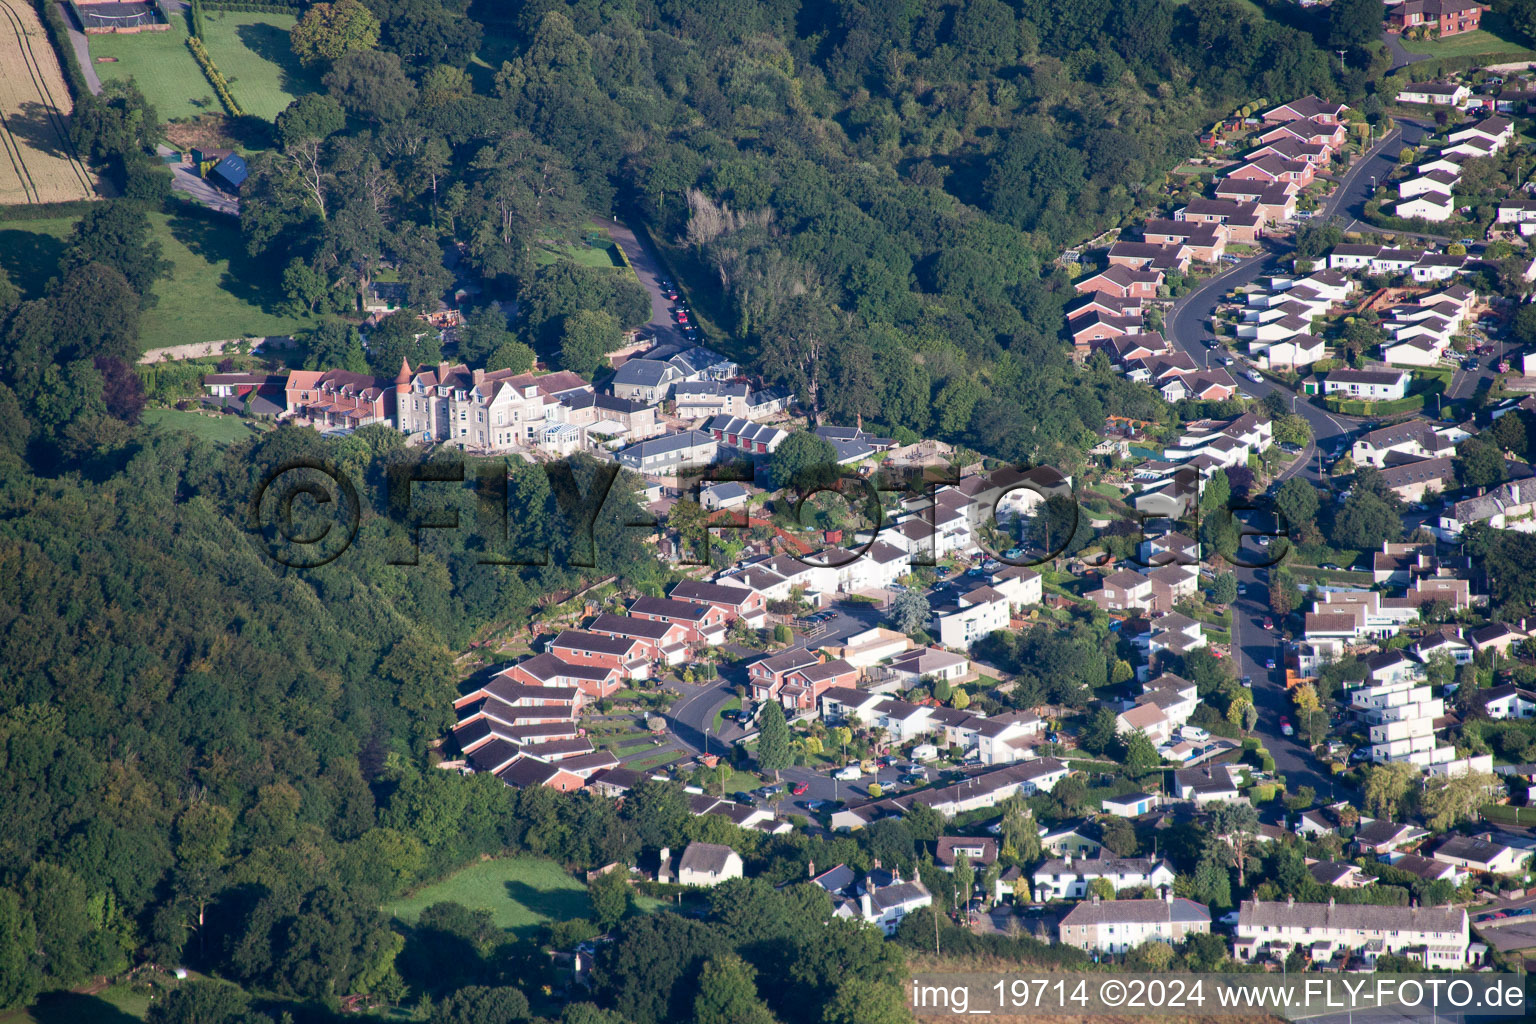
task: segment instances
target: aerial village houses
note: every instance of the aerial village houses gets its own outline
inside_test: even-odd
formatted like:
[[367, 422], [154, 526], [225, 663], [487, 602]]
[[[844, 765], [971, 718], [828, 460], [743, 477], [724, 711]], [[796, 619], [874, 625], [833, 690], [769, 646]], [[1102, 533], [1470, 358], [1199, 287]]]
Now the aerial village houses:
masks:
[[1285, 901], [1242, 901], [1233, 949], [1239, 960], [1252, 961], [1267, 953], [1282, 957], [1297, 944], [1312, 952], [1313, 959], [1330, 958], [1337, 953], [1358, 954], [1370, 962], [1383, 953], [1404, 955], [1418, 960], [1426, 968], [1458, 969], [1467, 966], [1470, 937], [1466, 910], [1451, 907], [1377, 906], [1364, 904], [1304, 903]]
[[1099, 951], [1119, 954], [1135, 948], [1148, 941], [1160, 941], [1171, 945], [1183, 942], [1189, 935], [1210, 933], [1210, 913], [1204, 905], [1185, 898], [1175, 897], [1170, 891], [1164, 898], [1101, 901], [1098, 896], [1076, 904], [1059, 922], [1059, 935], [1061, 944], [1088, 951]]

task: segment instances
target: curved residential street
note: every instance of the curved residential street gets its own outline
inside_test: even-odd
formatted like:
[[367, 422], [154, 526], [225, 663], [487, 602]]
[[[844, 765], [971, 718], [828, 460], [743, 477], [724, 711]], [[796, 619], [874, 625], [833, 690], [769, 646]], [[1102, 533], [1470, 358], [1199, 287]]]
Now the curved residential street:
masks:
[[[1252, 677], [1254, 702], [1261, 713], [1256, 731], [1274, 758], [1278, 773], [1285, 776], [1290, 789], [1309, 784], [1324, 798], [1332, 794], [1335, 783], [1319, 770], [1317, 761], [1299, 739], [1282, 735], [1280, 717], [1294, 714], [1280, 671], [1266, 668], [1270, 660], [1283, 666], [1283, 646], [1278, 632], [1263, 628], [1268, 611], [1267, 566], [1282, 557], [1286, 542], [1278, 539], [1263, 547], [1253, 535], [1246, 540], [1238, 556], [1244, 564], [1233, 566], [1244, 595], [1233, 605], [1232, 648], [1235, 674]], [[1209, 364], [1216, 336], [1209, 330], [1216, 308], [1227, 293], [1277, 271], [1291, 248], [1287, 245], [1253, 257], [1205, 281], [1174, 303], [1165, 321], [1169, 342], [1199, 363]], [[1352, 418], [1333, 415], [1271, 377], [1257, 383], [1241, 375], [1244, 368], [1240, 362], [1232, 367], [1243, 391], [1259, 399], [1277, 391], [1308, 423], [1314, 437], [1291, 465], [1278, 475], [1276, 483], [1302, 472], [1316, 487], [1325, 487], [1319, 457], [1350, 443], [1363, 426]], [[1343, 175], [1337, 188], [1318, 212], [1322, 216], [1336, 216], [1353, 228], [1377, 185], [1394, 169], [1401, 144], [1416, 145], [1425, 135], [1422, 126], [1403, 122], [1380, 140]], [[1268, 528], [1255, 520], [1252, 528]]]

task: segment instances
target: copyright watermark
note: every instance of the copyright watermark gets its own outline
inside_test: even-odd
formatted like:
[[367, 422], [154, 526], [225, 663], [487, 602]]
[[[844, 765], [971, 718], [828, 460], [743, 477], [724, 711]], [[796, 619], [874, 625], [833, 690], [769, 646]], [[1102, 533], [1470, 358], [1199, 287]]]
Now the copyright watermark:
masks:
[[[1082, 530], [1105, 526], [1082, 503], [1063, 475], [1047, 467], [1016, 466], [965, 480], [931, 470], [860, 473], [828, 464], [804, 470], [778, 493], [775, 526], [778, 552], [812, 568], [841, 568], [868, 556], [882, 539], [900, 544], [914, 567], [934, 567], [959, 544], [1005, 566], [1034, 568], [1086, 546]], [[299, 458], [277, 465], [260, 476], [249, 503], [249, 528], [263, 539], [272, 561], [292, 569], [315, 569], [335, 561], [356, 542], [364, 511], [362, 492], [342, 466], [325, 459]], [[440, 488], [473, 488], [478, 530], [493, 538], [544, 510], [520, 507], [507, 483], [512, 479], [506, 460], [462, 461], [435, 459], [389, 465], [385, 475], [385, 506], [407, 530], [406, 547], [385, 559], [391, 565], [416, 565], [425, 531], [459, 532], [462, 517]], [[1290, 550], [1283, 521], [1275, 530], [1254, 529], [1238, 513], [1264, 511], [1248, 504], [1212, 511], [1200, 507], [1194, 480], [1181, 481], [1191, 496], [1181, 511], [1155, 514], [1124, 505], [1110, 522], [1108, 534], [1128, 538], [1128, 561], [1146, 569], [1199, 561], [1184, 552], [1160, 551], [1143, 558], [1144, 544], [1155, 532], [1185, 530], [1200, 538], [1202, 521], [1227, 516], [1222, 536], [1230, 549], [1213, 552], [1235, 567], [1262, 568], [1278, 564]], [[565, 556], [572, 567], [596, 566], [595, 527], [621, 473], [617, 464], [561, 461], [540, 464], [559, 516], [571, 534]], [[746, 514], [723, 512], [678, 528], [685, 550], [703, 552], [702, 560], [683, 559], [682, 564], [710, 564], [713, 535], [763, 524]], [[683, 495], [697, 501], [712, 484], [751, 482], [752, 474], [727, 463], [680, 468], [676, 478]], [[838, 501], [863, 520], [834, 545], [807, 519], [826, 501]], [[549, 565], [553, 554], [547, 545], [527, 552], [483, 552], [480, 565]], [[621, 526], [654, 532], [660, 523], [644, 515]], [[1109, 552], [1083, 559], [1097, 569], [1117, 561]], [[1258, 555], [1242, 548], [1247, 538], [1264, 538]], [[999, 551], [994, 539], [1013, 543]]]

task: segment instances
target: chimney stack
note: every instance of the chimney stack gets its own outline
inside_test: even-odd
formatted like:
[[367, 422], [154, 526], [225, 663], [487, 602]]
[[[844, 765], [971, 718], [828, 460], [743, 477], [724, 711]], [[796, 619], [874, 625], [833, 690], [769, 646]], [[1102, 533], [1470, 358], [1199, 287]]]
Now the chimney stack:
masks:
[[862, 915], [866, 920], [873, 920], [875, 916], [873, 910], [873, 905], [870, 893], [867, 890], [860, 895]]
[[483, 381], [485, 374], [485, 370], [482, 368], [477, 368], [472, 371], [472, 380], [475, 385], [479, 384]]
[[1295, 900], [1294, 895], [1287, 895], [1287, 908], [1293, 908], [1295, 904]]
[[814, 860], [808, 861], [808, 878], [814, 878], [816, 874]]
[[1173, 904], [1175, 897], [1172, 887], [1164, 887], [1164, 898], [1167, 904], [1171, 906]]

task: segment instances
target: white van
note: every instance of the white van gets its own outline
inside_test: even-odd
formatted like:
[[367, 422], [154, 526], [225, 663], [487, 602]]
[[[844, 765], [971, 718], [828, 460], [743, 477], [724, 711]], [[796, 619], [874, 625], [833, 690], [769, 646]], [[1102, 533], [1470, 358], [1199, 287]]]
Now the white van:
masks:
[[863, 773], [859, 764], [855, 763], [846, 766], [833, 774], [833, 778], [840, 781], [855, 781], [861, 778]]
[[1198, 742], [1202, 742], [1209, 739], [1210, 735], [1208, 731], [1202, 728], [1191, 725], [1183, 725], [1180, 730], [1181, 739]]

